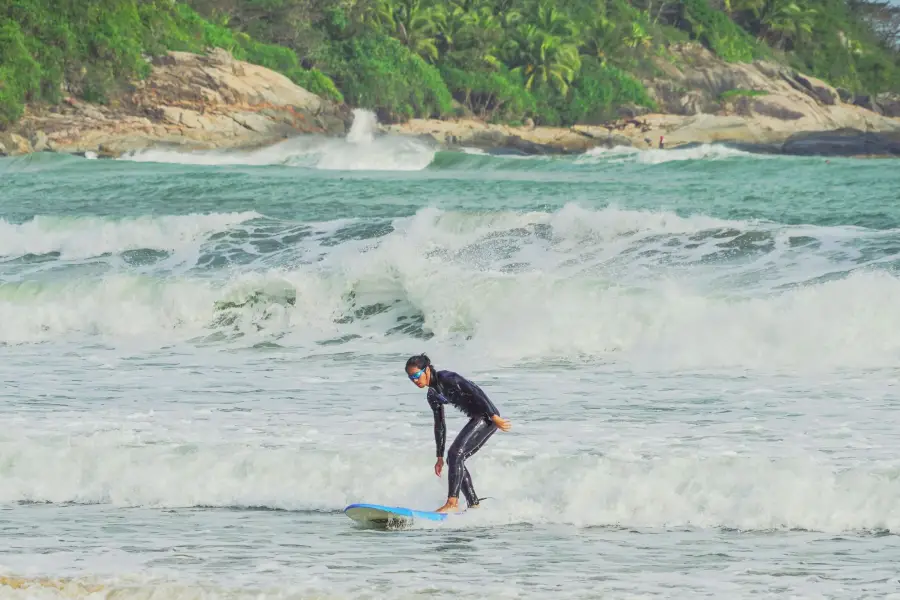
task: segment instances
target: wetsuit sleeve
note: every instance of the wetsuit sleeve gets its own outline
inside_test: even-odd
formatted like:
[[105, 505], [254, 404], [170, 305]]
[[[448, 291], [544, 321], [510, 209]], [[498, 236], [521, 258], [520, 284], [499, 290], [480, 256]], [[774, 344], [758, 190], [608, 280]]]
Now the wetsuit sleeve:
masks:
[[445, 445], [446, 432], [444, 416], [444, 409], [443, 405], [437, 397], [433, 389], [429, 389], [427, 396], [428, 402], [433, 412], [434, 418], [434, 432], [436, 448], [436, 457], [443, 457], [444, 453]]
[[461, 391], [469, 394], [473, 399], [476, 406], [481, 409], [485, 416], [491, 417], [500, 413], [480, 387], [463, 377], [458, 376], [456, 383]]

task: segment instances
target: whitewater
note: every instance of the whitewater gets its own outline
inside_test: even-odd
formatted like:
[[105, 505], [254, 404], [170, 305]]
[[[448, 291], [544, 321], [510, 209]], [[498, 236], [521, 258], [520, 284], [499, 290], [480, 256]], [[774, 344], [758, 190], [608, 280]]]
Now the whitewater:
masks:
[[[441, 150], [426, 141], [378, 134], [374, 114], [360, 110], [343, 139], [305, 136], [253, 151], [144, 150], [113, 160], [46, 154], [0, 159], [0, 544], [0, 598], [537, 598], [896, 598], [900, 507], [900, 170], [893, 160], [756, 155], [716, 144], [666, 150], [600, 149], [573, 156], [529, 156]], [[361, 529], [340, 512], [351, 502], [372, 502], [433, 509], [446, 500], [446, 477], [435, 477], [431, 411], [402, 370], [407, 357], [421, 352], [480, 384], [514, 428], [497, 434], [467, 463], [484, 506], [461, 519], [390, 532]], [[465, 418], [449, 409], [448, 447]]]

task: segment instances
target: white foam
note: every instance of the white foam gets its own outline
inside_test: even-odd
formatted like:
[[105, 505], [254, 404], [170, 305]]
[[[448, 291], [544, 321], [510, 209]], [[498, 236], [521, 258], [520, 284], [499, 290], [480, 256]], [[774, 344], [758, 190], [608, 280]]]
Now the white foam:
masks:
[[462, 292], [441, 294], [438, 286], [412, 296], [425, 315], [425, 325], [440, 338], [452, 337], [457, 332], [466, 333], [471, 351], [486, 359], [507, 360], [568, 358], [575, 356], [601, 358], [640, 365], [645, 368], [764, 367], [828, 368], [835, 366], [888, 366], [900, 359], [899, 314], [894, 308], [900, 303], [900, 280], [887, 274], [859, 274], [847, 279], [796, 289], [763, 299], [733, 299], [710, 296], [678, 284], [663, 285], [644, 292], [577, 279], [562, 281], [548, 274], [503, 278], [476, 277], [457, 270], [451, 274]]
[[256, 150], [235, 150], [185, 151], [166, 149], [147, 149], [125, 154], [119, 159], [141, 162], [153, 162], [202, 165], [284, 165], [327, 170], [416, 171], [425, 169], [433, 160], [436, 150], [421, 141], [404, 136], [386, 135], [377, 135], [377, 119], [370, 110], [354, 109], [354, 120], [345, 139], [316, 135], [302, 135]]
[[590, 159], [607, 159], [614, 158], [619, 159], [629, 157], [634, 157], [640, 154], [641, 150], [630, 146], [618, 146], [606, 147], [600, 146], [589, 149], [580, 155], [576, 157], [576, 162], [597, 162]]
[[[94, 335], [109, 340], [143, 339], [152, 344], [186, 339], [220, 330], [232, 333], [255, 333], [261, 325], [269, 334], [294, 330], [301, 340], [334, 334], [336, 326], [328, 303], [339, 300], [339, 294], [326, 294], [328, 283], [300, 272], [284, 275], [275, 271], [265, 274], [245, 274], [223, 283], [200, 279], [162, 280], [147, 276], [110, 274], [98, 279], [61, 282], [57, 284], [25, 283], [0, 285], [0, 341], [15, 344]], [[254, 291], [279, 290], [285, 289], [296, 290], [296, 305], [290, 308], [278, 297], [240, 309], [240, 319], [217, 328], [223, 313], [216, 308], [216, 302], [244, 302]]]
[[635, 162], [643, 164], [661, 164], [672, 162], [702, 160], [721, 160], [739, 157], [759, 159], [770, 158], [766, 155], [750, 153], [719, 144], [701, 144], [696, 146], [681, 148], [660, 149], [654, 148], [642, 150], [633, 147], [619, 146], [611, 148], [598, 147], [586, 151], [576, 159], [576, 163], [594, 163], [603, 161], [620, 162]]
[[37, 216], [21, 224], [12, 223], [0, 218], [0, 256], [9, 257], [56, 252], [64, 259], [76, 259], [93, 257], [106, 253], [118, 253], [133, 249], [148, 249], [174, 251], [189, 247], [215, 233], [260, 216], [254, 212], [233, 213], [193, 214], [188, 215], [113, 219], [94, 217], [78, 217], [74, 218]]
[[[56, 435], [22, 438], [11, 432], [0, 438], [0, 463], [4, 480], [0, 502], [104, 503], [119, 506], [168, 507], [213, 506], [261, 506], [293, 510], [339, 510], [350, 503], [364, 501], [392, 505], [428, 507], [444, 500], [446, 481], [431, 474], [432, 456], [407, 440], [381, 439], [375, 443], [343, 442], [339, 445], [308, 427], [295, 426], [293, 438], [231, 433], [231, 441], [203, 437], [214, 433], [194, 423], [192, 432], [171, 422], [165, 432], [156, 429], [150, 417], [142, 427], [99, 430], [89, 435]], [[572, 455], [545, 450], [532, 457], [515, 456], [494, 446], [491, 460], [470, 461], [474, 477], [491, 491], [485, 509], [451, 525], [461, 527], [515, 523], [552, 523], [588, 526], [733, 528], [742, 530], [799, 529], [830, 531], [900, 529], [900, 481], [891, 476], [897, 464], [872, 462], [842, 469], [810, 454], [780, 458], [668, 448], [664, 455], [639, 455], [609, 447], [606, 456]], [[307, 442], [297, 437], [307, 431]]]
[[[347, 349], [386, 344], [385, 333], [399, 324], [397, 318], [419, 316], [438, 342], [465, 346], [471, 355], [494, 361], [548, 360], [580, 356], [664, 369], [733, 366], [747, 368], [825, 368], [835, 365], [880, 366], [900, 361], [900, 311], [900, 279], [886, 271], [860, 270], [861, 246], [894, 234], [853, 228], [788, 227], [611, 208], [593, 212], [571, 204], [556, 213], [500, 213], [473, 215], [424, 209], [411, 217], [394, 220], [394, 232], [376, 239], [353, 240], [316, 248], [317, 240], [306, 240], [300, 251], [322, 252], [320, 260], [283, 269], [258, 270], [257, 266], [196, 276], [124, 275], [116, 272], [77, 281], [8, 283], [0, 287], [0, 342], [21, 343], [94, 335], [112, 341], [136, 337], [161, 343], [217, 333], [278, 337], [280, 342], [308, 348], [321, 341], [357, 336]], [[222, 226], [217, 219], [204, 228], [187, 218], [175, 236], [165, 227], [158, 242], [136, 225], [113, 225], [114, 235], [98, 242], [96, 222], [55, 237], [22, 236], [32, 252], [61, 248], [76, 256], [135, 245], [171, 247]], [[351, 222], [321, 223], [324, 240]], [[380, 315], [347, 318], [359, 309], [381, 304]], [[244, 304], [259, 291], [265, 294], [256, 304], [220, 309], [216, 303]], [[818, 247], [794, 246], [788, 241], [800, 236], [814, 240]], [[740, 242], [748, 231], [764, 244], [763, 249], [751, 252], [757, 242]], [[155, 235], [163, 221], [153, 220], [148, 230]], [[729, 254], [734, 246], [750, 253], [742, 257]], [[295, 294], [294, 306], [284, 300]]]
[[738, 157], [760, 159], [768, 158], [767, 155], [750, 153], [726, 146], [715, 144], [702, 144], [691, 148], [654, 149], [643, 151], [637, 154], [637, 162], [645, 164], [659, 164], [676, 161], [699, 160], [720, 160]]
[[370, 144], [374, 142], [378, 124], [376, 115], [371, 111], [355, 108], [357, 109], [353, 109], [354, 119], [352, 123], [351, 128], [346, 137], [347, 141], [352, 144]]

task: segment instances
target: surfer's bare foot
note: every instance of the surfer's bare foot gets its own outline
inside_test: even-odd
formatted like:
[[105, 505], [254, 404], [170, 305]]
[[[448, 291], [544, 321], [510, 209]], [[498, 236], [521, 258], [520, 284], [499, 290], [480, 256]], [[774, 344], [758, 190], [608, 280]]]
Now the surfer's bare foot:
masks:
[[448, 500], [446, 504], [434, 511], [440, 513], [444, 513], [452, 511], [456, 511], [458, 508], [458, 501]]

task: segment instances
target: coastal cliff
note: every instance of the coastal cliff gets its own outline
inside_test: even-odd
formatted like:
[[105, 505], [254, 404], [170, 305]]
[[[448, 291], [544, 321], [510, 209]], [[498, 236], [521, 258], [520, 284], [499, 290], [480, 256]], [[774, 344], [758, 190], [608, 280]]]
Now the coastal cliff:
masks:
[[428, 137], [447, 147], [466, 146], [487, 149], [503, 148], [529, 154], [582, 152], [594, 147], [630, 146], [640, 148], [672, 148], [689, 144], [716, 143], [734, 144], [750, 150], [804, 154], [872, 155], [900, 155], [900, 95], [883, 94], [877, 98], [854, 97], [819, 80], [773, 62], [726, 63], [698, 44], [683, 44], [669, 49], [678, 60], [674, 62], [658, 59], [657, 64], [666, 76], [642, 81], [662, 112], [648, 113], [637, 107], [623, 109], [621, 118], [605, 124], [564, 127], [505, 126], [489, 124], [473, 118], [445, 120], [416, 119], [382, 128], [385, 132]]
[[275, 71], [243, 61], [234, 60], [227, 51], [216, 49], [205, 55], [172, 51], [154, 60], [150, 77], [133, 84], [129, 90], [107, 105], [94, 104], [67, 97], [61, 105], [42, 109], [29, 108], [23, 118], [6, 132], [0, 132], [0, 154], [20, 154], [39, 151], [78, 153], [94, 152], [100, 156], [118, 156], [125, 152], [160, 146], [178, 147], [190, 150], [258, 147], [303, 134], [343, 135], [352, 120], [350, 109], [311, 93]]
[[[470, 116], [444, 119], [412, 119], [402, 123], [379, 126], [382, 134], [422, 137], [444, 148], [467, 147], [532, 154], [579, 153], [593, 148], [619, 146], [672, 148], [689, 144], [726, 143], [764, 152], [842, 155], [900, 155], [900, 99], [887, 93], [879, 98], [853, 98], [819, 80], [771, 62], [727, 63], [695, 43], [672, 48], [676, 61], [658, 60], [664, 76], [642, 81], [661, 111], [651, 114], [638, 107], [621, 109], [621, 117], [608, 123], [567, 127], [536, 127], [528, 123], [516, 127], [488, 123]], [[68, 99], [59, 106], [28, 111], [17, 124], [0, 134], [0, 154], [19, 154], [42, 151], [118, 156], [126, 152], [162, 146], [196, 149], [252, 148], [304, 134], [343, 136], [353, 118], [349, 106], [316, 96], [275, 71], [232, 58], [227, 51], [216, 49], [205, 55], [171, 51], [153, 61], [151, 74], [106, 106]]]

